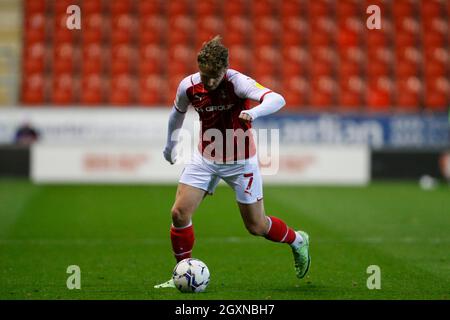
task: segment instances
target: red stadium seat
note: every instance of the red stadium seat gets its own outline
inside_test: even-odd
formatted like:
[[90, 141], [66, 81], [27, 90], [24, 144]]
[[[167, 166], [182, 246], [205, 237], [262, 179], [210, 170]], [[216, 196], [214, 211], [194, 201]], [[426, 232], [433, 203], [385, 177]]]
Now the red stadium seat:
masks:
[[293, 17], [297, 17], [301, 14], [304, 9], [303, 2], [302, 0], [285, 0], [280, 2], [280, 15], [284, 18], [281, 20], [285, 20], [287, 18]]
[[338, 98], [339, 110], [348, 112], [353, 111], [358, 111], [360, 110], [362, 105], [363, 105], [363, 96], [358, 92], [353, 91], [351, 90], [347, 90], [341, 89]]
[[321, 60], [313, 60], [311, 63], [310, 70], [311, 74], [313, 77], [320, 76], [332, 76], [335, 70], [334, 69], [334, 64], [331, 63], [327, 61]]
[[436, 61], [426, 61], [425, 64], [424, 69], [426, 78], [427, 77], [435, 77], [444, 76], [449, 73], [448, 72], [448, 66]]
[[148, 75], [139, 79], [139, 84], [138, 104], [145, 106], [151, 106], [160, 105], [166, 102], [164, 99], [166, 99], [167, 93], [165, 89], [167, 86], [160, 76], [155, 74], [156, 75]]
[[352, 75], [350, 76], [341, 76], [339, 83], [339, 89], [338, 100], [341, 110], [346, 111], [354, 111], [359, 110], [363, 103], [363, 99], [365, 91], [365, 84], [361, 77]]
[[391, 48], [387, 47], [376, 47], [378, 48], [373, 48], [373, 50], [367, 51], [367, 52], [368, 63], [370, 63], [377, 60], [386, 62], [387, 63], [393, 63], [394, 61], [394, 53]]
[[125, 44], [121, 44], [111, 48], [111, 73], [114, 75], [118, 75], [127, 74], [134, 71], [135, 63], [133, 62], [137, 61], [137, 56], [135, 48], [129, 45]]
[[261, 17], [265, 17], [276, 16], [278, 12], [277, 7], [277, 1], [271, 0], [259, 0], [251, 3], [253, 16], [254, 19], [260, 19]]
[[75, 97], [79, 96], [76, 94], [77, 90], [77, 85], [71, 74], [63, 74], [53, 78], [53, 82], [51, 94], [51, 102], [56, 105], [67, 105], [75, 103]]
[[372, 77], [387, 76], [391, 73], [393, 64], [394, 58], [392, 51], [387, 48], [380, 47], [368, 52], [367, 71], [369, 78]]
[[281, 54], [278, 48], [268, 45], [264, 45], [266, 46], [261, 46], [257, 48], [256, 53], [254, 49], [253, 54], [254, 59], [259, 63], [257, 64], [271, 64], [275, 65], [279, 62], [281, 58]]
[[384, 61], [378, 60], [374, 60], [376, 61], [372, 61], [367, 64], [367, 71], [368, 79], [372, 80], [371, 79], [382, 76], [389, 76], [392, 70], [392, 65], [389, 63]]
[[339, 66], [339, 73], [343, 76], [347, 77], [360, 75], [362, 70], [362, 66], [360, 63], [353, 61], [346, 60], [342, 60]]
[[125, 13], [114, 16], [112, 19], [111, 41], [112, 45], [124, 44], [131, 42], [136, 34], [136, 28], [137, 26], [135, 22], [135, 18], [134, 16]]
[[332, 77], [328, 76], [321, 76], [312, 78], [312, 85], [310, 97], [310, 102], [312, 106], [315, 110], [320, 111], [331, 110], [336, 103], [335, 99], [336, 99], [337, 88], [336, 81]]
[[[170, 48], [169, 55], [169, 59], [171, 63], [168, 64], [169, 69], [173, 66], [178, 63], [180, 63], [184, 65], [182, 69], [183, 70], [190, 69], [189, 67], [194, 65], [195, 67], [196, 63], [196, 57], [195, 53], [190, 47], [185, 45], [180, 44], [178, 45], [173, 46], [175, 47]], [[180, 72], [174, 72], [177, 73], [181, 73], [185, 72], [180, 70]]]
[[146, 0], [138, 0], [137, 7], [137, 11], [142, 18], [148, 16], [152, 16], [159, 15], [162, 13], [163, 5], [162, 0], [154, 0], [150, 1]]
[[395, 19], [394, 21], [395, 29], [396, 33], [403, 32], [419, 35], [421, 27], [420, 22], [413, 16], [408, 16], [406, 17], [400, 17]]
[[53, 39], [54, 43], [71, 42], [75, 40], [80, 35], [81, 31], [77, 30], [71, 30], [67, 28], [66, 23], [67, 19], [67, 15], [63, 15], [55, 17], [55, 23], [53, 33]]
[[243, 45], [234, 45], [229, 47], [229, 61], [231, 68], [234, 68], [239, 71], [248, 74], [252, 67], [252, 53], [248, 47]]
[[395, 67], [395, 72], [397, 77], [400, 78], [405, 78], [419, 75], [420, 69], [420, 65], [416, 63], [410, 61], [406, 61], [404, 60], [402, 61], [398, 61]]
[[333, 34], [328, 32], [321, 31], [319, 32], [313, 30], [311, 31], [314, 35], [314, 37], [310, 38], [310, 44], [312, 47], [331, 46], [332, 44], [333, 38]]
[[101, 13], [103, 8], [102, 3], [103, 5], [103, 0], [83, 0], [82, 5], [82, 10], [85, 15]]
[[53, 72], [58, 74], [62, 74], [71, 73], [74, 71], [75, 61], [75, 52], [74, 47], [72, 43], [62, 43], [54, 46], [53, 58]]
[[224, 17], [232, 17], [237, 16], [244, 17], [248, 15], [249, 15], [249, 11], [248, 2], [247, 0], [234, 0], [232, 1], [224, 1], [223, 6], [224, 13]]
[[166, 37], [167, 29], [167, 22], [163, 17], [156, 15], [147, 15], [149, 16], [142, 17], [139, 21], [139, 37], [140, 45], [159, 43]]
[[22, 103], [27, 104], [42, 104], [46, 102], [47, 80], [40, 74], [29, 74], [24, 76], [22, 83]]
[[286, 107], [295, 107], [301, 105], [306, 105], [308, 102], [308, 98], [310, 91], [310, 86], [309, 82], [305, 77], [299, 76], [295, 76], [287, 78], [282, 78], [282, 94], [285, 96], [287, 103]]
[[398, 77], [408, 77], [412, 76], [417, 75], [420, 71], [422, 60], [422, 52], [413, 46], [409, 47], [406, 47], [402, 49], [397, 49], [396, 56], [396, 62], [395, 67], [396, 73]]
[[427, 17], [435, 17], [440, 15], [443, 11], [445, 9], [443, 5], [444, 1], [434, 0], [428, 0], [426, 1], [422, 1], [422, 6], [421, 10], [422, 16]]
[[80, 99], [80, 103], [84, 105], [98, 105], [104, 103], [104, 79], [98, 74], [90, 74], [83, 78], [81, 82]]
[[361, 41], [360, 35], [356, 32], [357, 31], [347, 29], [343, 28], [345, 29], [339, 29], [337, 36], [337, 44], [339, 48], [348, 47], [354, 47], [359, 45]]
[[442, 112], [447, 112], [450, 105], [450, 83], [448, 77], [443, 76], [441, 77], [431, 77], [426, 79], [425, 96], [425, 106], [427, 110]]
[[189, 45], [194, 40], [193, 38], [194, 34], [193, 33], [186, 30], [180, 29], [181, 30], [170, 29], [169, 27], [169, 32], [167, 38], [169, 49], [174, 46], [182, 44], [183, 45]]
[[81, 65], [82, 73], [87, 75], [92, 74], [99, 74], [103, 72], [105, 66], [109, 65], [109, 58], [106, 54], [104, 49], [100, 44], [94, 43], [82, 47], [82, 56]]
[[331, 47], [326, 46], [322, 47], [312, 48], [311, 55], [312, 58], [310, 63], [312, 68], [310, 70], [313, 77], [324, 76], [331, 75], [334, 71], [335, 66], [337, 61], [335, 52]]
[[407, 32], [398, 32], [396, 35], [395, 40], [397, 48], [401, 48], [411, 46], [418, 46], [418, 43], [420, 39], [418, 34], [411, 33]]
[[51, 59], [48, 59], [48, 53], [46, 48], [43, 43], [34, 43], [30, 44], [24, 48], [23, 67], [24, 74], [26, 75], [38, 73], [43, 73], [45, 69], [47, 62]]
[[201, 16], [206, 16], [217, 15], [219, 12], [221, 2], [217, 0], [203, 0], [201, 1], [195, 1], [195, 12], [197, 19], [203, 17]]
[[358, 46], [356, 47], [349, 47], [339, 48], [339, 57], [341, 61], [341, 63], [354, 63], [361, 64], [366, 62], [366, 52], [361, 49], [362, 48]]
[[368, 85], [366, 95], [367, 106], [369, 111], [377, 111], [386, 112], [391, 110], [393, 103], [393, 87], [392, 80], [388, 77], [383, 76], [372, 79]]
[[361, 16], [361, 7], [359, 1], [355, 0], [346, 0], [342, 1], [336, 1], [336, 3], [337, 15], [340, 17], [344, 17]]
[[437, 32], [432, 31], [430, 32], [425, 32], [423, 39], [424, 47], [429, 48], [443, 47], [446, 45], [446, 41], [448, 42], [445, 37], [445, 34]]
[[168, 74], [171, 78], [175, 76], [183, 75], [187, 76], [192, 70], [190, 67], [183, 62], [181, 61], [172, 61], [168, 66]]
[[225, 45], [229, 47], [231, 46], [242, 45], [247, 45], [248, 38], [248, 34], [241, 32], [231, 32], [229, 31], [225, 33], [224, 42]]
[[297, 45], [306, 43], [307, 39], [308, 39], [309, 25], [305, 19], [296, 16], [288, 17], [283, 20], [281, 26], [283, 32], [281, 33], [282, 41], [283, 45]]
[[134, 1], [132, 0], [109, 0], [110, 4], [110, 11], [113, 16], [125, 14], [129, 14], [133, 9], [134, 5]]
[[271, 17], [263, 17], [257, 20], [254, 25], [254, 33], [253, 42], [255, 46], [275, 45], [280, 34], [281, 28], [280, 23], [275, 19]]
[[397, 1], [393, 1], [393, 13], [395, 17], [399, 17], [412, 16], [416, 13], [417, 7], [415, 2], [414, 1], [406, 0], [395, 0]]
[[228, 46], [237, 45], [248, 45], [247, 42], [251, 40], [249, 36], [252, 31], [252, 25], [249, 20], [242, 16], [230, 16], [228, 17], [224, 17], [225, 23], [224, 39], [224, 43]]
[[157, 60], [149, 58], [140, 61], [138, 71], [139, 69], [139, 74], [144, 76], [149, 75], [155, 74], [159, 74], [163, 71], [163, 66], [161, 65], [160, 60]]
[[309, 13], [311, 18], [313, 19], [317, 19], [317, 18], [326, 16], [330, 15], [332, 9], [332, 5], [331, 2], [324, 0], [317, 0], [313, 1], [309, 1]]
[[366, 32], [366, 38], [368, 50], [371, 50], [372, 48], [387, 47], [390, 43], [391, 39], [391, 35], [389, 33], [379, 30], [370, 30]]
[[309, 63], [310, 55], [310, 51], [303, 47], [295, 46], [288, 46], [282, 48], [282, 53], [283, 61], [294, 62], [305, 64], [305, 66]]
[[449, 28], [448, 23], [444, 18], [440, 17], [423, 17], [422, 26], [424, 32], [437, 32], [442, 34], [446, 34], [447, 33]]
[[290, 47], [303, 46], [306, 44], [307, 40], [308, 39], [306, 34], [301, 34], [294, 31], [284, 31], [286, 32], [282, 32], [280, 42], [281, 40], [281, 43], [282, 49]]
[[252, 73], [254, 78], [256, 79], [260, 79], [264, 77], [273, 77], [280, 73], [277, 73], [278, 69], [276, 65], [269, 63], [259, 63], [255, 65], [255, 66]]
[[47, 18], [45, 14], [41, 13], [33, 13], [28, 16], [25, 20], [25, 27], [24, 32], [27, 43], [28, 44], [36, 42], [43, 42], [45, 39], [47, 28]]
[[419, 111], [421, 103], [421, 98], [423, 91], [423, 86], [421, 80], [417, 77], [410, 77], [398, 80], [396, 84], [396, 109], [404, 111]]
[[47, 9], [46, 0], [25, 0], [24, 6], [26, 14], [40, 13], [43, 14], [45, 13]]
[[308, 65], [294, 61], [286, 61], [280, 66], [281, 68], [281, 76], [284, 78], [289, 78], [299, 76], [305, 76], [307, 73], [308, 69]]
[[189, 1], [183, 0], [178, 0], [176, 1], [168, 1], [167, 4], [167, 8], [168, 16], [172, 18], [173, 17], [185, 15], [188, 15], [192, 12], [190, 11], [191, 7], [188, 2]]
[[197, 28], [196, 32], [205, 32], [217, 34], [221, 34], [223, 32], [224, 24], [223, 20], [219, 17], [215, 15], [202, 15], [201, 17], [197, 18], [197, 24], [196, 28]]
[[104, 29], [103, 31], [104, 25], [108, 23], [107, 19], [99, 13], [93, 13], [95, 14], [86, 15], [82, 20], [82, 40], [84, 44], [91, 43], [100, 43], [103, 39]]
[[203, 43], [208, 41], [214, 37], [214, 36], [219, 35], [223, 33], [224, 27], [223, 21], [219, 17], [210, 15], [211, 16], [204, 16], [197, 20], [197, 25], [195, 34], [196, 40], [196, 48], [198, 49], [202, 47]]
[[139, 60], [138, 72], [139, 71], [141, 75], [146, 75], [162, 73], [167, 63], [166, 64], [167, 55], [167, 51], [163, 48], [157, 45], [150, 44], [140, 48], [139, 55], [140, 59]]
[[339, 26], [337, 32], [337, 44], [339, 48], [346, 47], [354, 47], [360, 45], [362, 40], [362, 36], [364, 31], [366, 27], [363, 23], [359, 17], [348, 17], [339, 20]]
[[123, 74], [111, 78], [111, 84], [109, 97], [109, 103], [113, 105], [120, 106], [128, 106], [134, 104], [135, 85], [132, 77], [128, 75]]

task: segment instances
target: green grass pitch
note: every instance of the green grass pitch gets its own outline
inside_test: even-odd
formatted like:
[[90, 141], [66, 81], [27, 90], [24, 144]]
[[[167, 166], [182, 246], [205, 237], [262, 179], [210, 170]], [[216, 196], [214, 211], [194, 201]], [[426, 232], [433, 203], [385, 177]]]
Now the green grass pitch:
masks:
[[[211, 282], [206, 292], [201, 294], [183, 294], [174, 289], [154, 289], [153, 285], [168, 280], [175, 263], [169, 240], [170, 210], [175, 194], [176, 186], [82, 186], [50, 185], [38, 186], [24, 180], [2, 179], [0, 183], [0, 299], [296, 299], [450, 299], [450, 189], [447, 185], [431, 191], [422, 191], [416, 183], [374, 183], [367, 187], [285, 187], [266, 186], [264, 190], [266, 213], [283, 219], [292, 227], [305, 230], [310, 234], [312, 265], [307, 278], [299, 281], [295, 276], [290, 248], [286, 245], [274, 243], [248, 234], [240, 218], [232, 190], [225, 186], [218, 188], [214, 196], [206, 198], [194, 217], [196, 240], [193, 256], [206, 262], [211, 272]], [[67, 290], [66, 281], [69, 276], [66, 272], [68, 265], [78, 265], [81, 270], [81, 290]], [[369, 265], [378, 265], [381, 270], [381, 290], [369, 290], [366, 285]]]

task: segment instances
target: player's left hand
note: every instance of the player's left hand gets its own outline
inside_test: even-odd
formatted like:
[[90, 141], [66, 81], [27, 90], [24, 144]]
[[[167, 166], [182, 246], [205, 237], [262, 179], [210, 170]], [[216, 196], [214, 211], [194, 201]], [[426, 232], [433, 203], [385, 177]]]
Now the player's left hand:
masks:
[[172, 166], [176, 161], [176, 155], [172, 155], [173, 151], [172, 148], [166, 147], [163, 152], [164, 157]]
[[241, 120], [250, 122], [254, 120], [253, 119], [247, 112], [243, 111], [242, 110], [239, 116], [239, 120], [240, 118]]

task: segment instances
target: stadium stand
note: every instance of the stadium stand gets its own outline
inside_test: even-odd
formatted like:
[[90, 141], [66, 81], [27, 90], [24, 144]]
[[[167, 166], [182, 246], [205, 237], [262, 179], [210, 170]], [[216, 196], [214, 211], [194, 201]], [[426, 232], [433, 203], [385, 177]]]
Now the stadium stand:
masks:
[[22, 17], [20, 4], [13, 0], [4, 0], [0, 2], [0, 106], [16, 105], [19, 97], [19, 89], [20, 77], [18, 76], [20, 73], [20, 60], [22, 41], [21, 42]]
[[[382, 112], [389, 111], [445, 111], [450, 104], [449, 61], [449, 22], [450, 3], [445, 0], [341, 0], [337, 1], [325, 0], [227, 0], [180, 1], [146, 0], [24, 0], [24, 23], [21, 103], [25, 105], [79, 105], [152, 106], [171, 105], [178, 82], [187, 74], [196, 71], [195, 54], [204, 42], [216, 34], [222, 34], [225, 44], [229, 46], [231, 67], [251, 76], [264, 85], [281, 92], [286, 98], [289, 110]], [[66, 9], [69, 4], [78, 4], [82, 11], [82, 29], [74, 31], [65, 27]], [[372, 4], [380, 5], [382, 18], [382, 30], [368, 30], [366, 7]]]

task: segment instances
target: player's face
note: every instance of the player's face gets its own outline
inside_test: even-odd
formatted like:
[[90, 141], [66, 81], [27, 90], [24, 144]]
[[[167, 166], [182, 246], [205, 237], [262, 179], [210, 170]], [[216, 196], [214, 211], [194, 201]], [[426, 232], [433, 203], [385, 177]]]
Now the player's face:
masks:
[[222, 69], [221, 71], [217, 72], [218, 71], [213, 71], [200, 67], [199, 68], [200, 72], [201, 80], [206, 90], [211, 91], [215, 90], [220, 84], [223, 79], [226, 72], [226, 69]]

